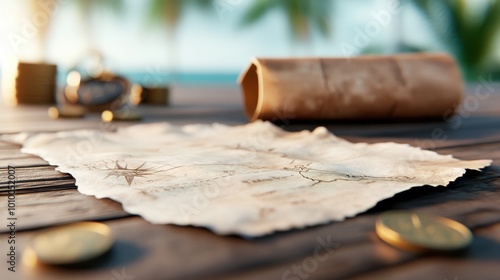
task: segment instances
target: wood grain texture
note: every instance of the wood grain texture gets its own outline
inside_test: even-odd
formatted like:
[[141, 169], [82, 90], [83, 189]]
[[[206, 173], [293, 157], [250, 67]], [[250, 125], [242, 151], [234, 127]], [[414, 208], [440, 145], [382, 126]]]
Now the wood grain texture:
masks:
[[[141, 279], [305, 279], [295, 274], [286, 275], [294, 266], [305, 267], [311, 264], [321, 240], [335, 243], [331, 251], [320, 248], [318, 252], [324, 256], [311, 271], [301, 270], [311, 279], [499, 279], [500, 249], [500, 113], [490, 102], [500, 105], [500, 94], [492, 97], [469, 116], [459, 119], [463, 122], [457, 127], [448, 122], [414, 123], [327, 124], [328, 129], [355, 142], [368, 142], [395, 141], [434, 150], [441, 154], [451, 154], [460, 159], [493, 158], [493, 165], [482, 172], [470, 171], [462, 178], [446, 187], [416, 187], [381, 202], [370, 210], [346, 221], [279, 233], [255, 239], [247, 240], [233, 236], [218, 236], [207, 230], [200, 228], [150, 224], [139, 217], [133, 217], [123, 211], [120, 204], [106, 199], [101, 200], [78, 193], [72, 176], [59, 172], [36, 157], [23, 157], [17, 145], [0, 142], [0, 160], [2, 164], [9, 161], [16, 166], [19, 179], [17, 201], [18, 231], [17, 236], [18, 254], [23, 256], [23, 250], [40, 228], [74, 221], [93, 220], [103, 221], [112, 228], [116, 242], [111, 252], [96, 262], [82, 267], [39, 267], [35, 269], [20, 265], [17, 273], [13, 274], [7, 271], [5, 262], [0, 265], [0, 279], [111, 279], [123, 273]], [[449, 217], [463, 223], [474, 231], [475, 239], [469, 250], [460, 255], [423, 255], [403, 251], [386, 244], [377, 238], [374, 231], [374, 223], [379, 213], [395, 209], [407, 209]], [[179, 99], [173, 123], [187, 123], [203, 116], [212, 116], [228, 123], [244, 123], [238, 98], [224, 99], [225, 94], [232, 91], [221, 91], [204, 110], [195, 98], [201, 91], [193, 90]], [[6, 175], [0, 177], [0, 218], [6, 219]], [[301, 124], [283, 123], [286, 130], [310, 129], [318, 124]], [[48, 120], [38, 130], [52, 131], [66, 128]], [[4, 254], [7, 235], [5, 227], [0, 227], [0, 253]], [[28, 113], [18, 121], [25, 124], [33, 121], [36, 113]], [[447, 139], [432, 137], [436, 129], [443, 129]], [[163, 112], [153, 112], [149, 120], [163, 119]], [[86, 119], [84, 125], [98, 127], [94, 120]], [[193, 102], [193, 116], [183, 112], [189, 111], [188, 102]], [[70, 125], [73, 129], [80, 128], [78, 119]], [[0, 165], [0, 174], [6, 174], [6, 165]], [[8, 113], [0, 113], [0, 119], [8, 119]]]
[[[201, 228], [152, 225], [139, 218], [128, 218], [106, 222], [116, 235], [117, 242], [111, 254], [92, 266], [94, 279], [107, 279], [113, 269], [120, 271], [125, 266], [128, 273], [140, 279], [201, 279], [207, 277], [211, 279], [282, 279], [283, 274], [295, 266], [306, 266], [307, 258], [314, 258], [315, 248], [320, 248], [321, 258], [316, 269], [308, 273], [310, 279], [342, 279], [348, 277], [366, 277], [360, 279], [386, 279], [370, 277], [380, 274], [395, 278], [400, 277], [399, 267], [410, 267], [408, 276], [399, 279], [434, 279], [444, 279], [453, 275], [461, 275], [458, 279], [478, 279], [464, 276], [471, 275], [471, 271], [464, 272], [462, 264], [471, 268], [488, 268], [480, 279], [491, 279], [493, 264], [500, 259], [498, 227], [500, 223], [500, 181], [498, 177], [498, 167], [487, 169], [485, 173], [473, 172], [448, 187], [431, 187], [417, 188], [382, 202], [369, 212], [343, 222], [280, 233], [252, 240], [246, 240], [231, 236], [218, 236]], [[379, 240], [374, 233], [374, 224], [378, 213], [390, 209], [408, 209], [450, 217], [470, 227], [476, 236], [474, 243], [465, 254], [448, 256], [415, 254], [397, 249]], [[63, 279], [72, 275], [73, 270], [52, 268], [48, 270], [35, 270], [37, 279]], [[329, 253], [318, 239], [337, 244]], [[19, 233], [22, 240], [28, 240], [34, 232]], [[21, 241], [24, 247], [26, 241]]]
[[1, 142], [3, 146], [0, 146], [0, 168], [4, 168], [9, 165], [14, 164], [19, 167], [25, 166], [38, 165], [47, 165], [46, 161], [36, 156], [23, 153], [20, 150], [21, 147], [19, 145], [6, 142]]
[[[90, 220], [100, 220], [113, 219], [131, 216], [124, 211], [119, 203], [106, 199], [97, 199], [94, 197], [83, 195], [78, 192], [73, 184], [72, 189], [53, 187], [52, 189], [48, 188], [40, 188], [35, 192], [27, 194], [16, 195], [16, 216], [19, 221], [16, 231], [22, 231], [71, 222]], [[0, 213], [4, 216], [7, 212], [7, 208], [6, 199], [4, 195], [0, 209]], [[4, 227], [0, 227], [0, 233], [5, 233], [8, 229]]]

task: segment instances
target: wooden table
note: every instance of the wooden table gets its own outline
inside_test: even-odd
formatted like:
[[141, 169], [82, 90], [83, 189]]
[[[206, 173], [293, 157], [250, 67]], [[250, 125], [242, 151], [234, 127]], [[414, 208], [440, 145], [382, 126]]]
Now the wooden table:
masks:
[[[367, 212], [346, 220], [294, 231], [282, 232], [249, 241], [235, 236], [218, 236], [205, 229], [167, 225], [152, 225], [139, 217], [130, 215], [123, 211], [120, 204], [106, 199], [100, 200], [78, 193], [71, 175], [59, 173], [40, 158], [20, 153], [20, 146], [0, 141], [0, 202], [0, 217], [3, 226], [7, 224], [7, 165], [16, 167], [17, 186], [16, 205], [16, 272], [8, 272], [8, 227], [1, 226], [0, 251], [0, 279], [137, 279], [387, 279], [500, 279], [500, 85], [471, 85], [464, 107], [458, 116], [448, 122], [344, 124], [328, 124], [330, 131], [351, 141], [366, 142], [395, 141], [434, 150], [441, 154], [451, 154], [460, 159], [493, 159], [493, 165], [482, 172], [470, 171], [463, 177], [446, 187], [423, 187], [413, 188], [381, 202]], [[463, 223], [473, 231], [475, 238], [469, 250], [460, 255], [418, 254], [404, 251], [385, 244], [374, 233], [374, 223], [380, 212], [393, 209], [408, 209], [445, 216]], [[109, 253], [93, 263], [78, 267], [44, 267], [30, 268], [22, 263], [23, 250], [40, 229], [55, 225], [88, 220], [104, 222], [112, 228], [116, 243]], [[245, 124], [239, 91], [236, 87], [202, 88], [193, 87], [174, 89], [171, 108], [142, 108], [146, 121], [168, 121], [178, 124], [202, 122], [218, 122], [230, 124]], [[0, 133], [11, 133], [25, 131], [53, 131], [82, 128], [99, 128], [99, 119], [97, 115], [81, 120], [50, 120], [46, 115], [46, 107], [21, 107], [17, 108], [0, 108]], [[283, 121], [285, 128], [291, 130], [314, 128], [313, 124], [293, 125]], [[336, 245], [322, 247], [320, 239]]]

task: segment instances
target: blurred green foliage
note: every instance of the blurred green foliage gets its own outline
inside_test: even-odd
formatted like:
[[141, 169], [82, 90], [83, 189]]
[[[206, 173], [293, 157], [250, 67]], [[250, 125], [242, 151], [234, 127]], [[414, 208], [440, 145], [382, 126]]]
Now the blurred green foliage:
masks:
[[93, 9], [101, 9], [103, 8], [108, 9], [118, 14], [123, 11], [124, 6], [122, 0], [73, 0], [73, 1], [84, 15], [87, 16], [91, 13]]
[[[483, 9], [477, 9], [477, 0], [400, 0], [409, 2], [423, 15], [438, 39], [447, 50], [456, 57], [462, 67], [465, 78], [474, 79], [483, 74], [492, 73], [500, 77], [500, 65], [492, 59], [495, 55], [500, 34], [500, 0], [487, 0]], [[246, 27], [256, 24], [264, 18], [272, 11], [279, 11], [283, 15], [289, 30], [291, 38], [297, 42], [306, 42], [311, 39], [311, 35], [315, 32], [326, 38], [331, 34], [331, 17], [334, 0], [252, 0], [243, 13], [240, 23], [240, 27]], [[148, 22], [155, 24], [161, 23], [165, 25], [170, 35], [174, 35], [184, 12], [191, 7], [196, 7], [215, 13], [218, 0], [148, 0]], [[124, 0], [73, 0], [87, 18], [94, 8], [106, 8], [118, 13], [123, 11]], [[431, 50], [420, 46], [405, 45], [402, 41], [400, 51], [414, 52]], [[378, 46], [371, 46], [364, 52], [385, 52]], [[34, 5], [38, 1], [30, 0]]]
[[500, 0], [491, 0], [486, 3], [486, 8], [479, 10], [473, 9], [477, 2], [464, 0], [412, 0], [417, 8], [425, 17], [431, 26], [436, 36], [443, 44], [447, 48], [449, 52], [455, 56], [461, 65], [466, 78], [474, 80], [479, 75], [490, 73], [496, 69], [500, 68], [499, 65], [494, 63], [492, 59], [497, 51], [496, 41], [500, 33]]
[[152, 22], [161, 22], [165, 23], [170, 33], [174, 33], [184, 11], [191, 6], [196, 6], [203, 9], [207, 9], [212, 8], [213, 0], [150, 0], [149, 11], [148, 15]]
[[270, 10], [278, 10], [284, 13], [292, 38], [300, 41], [304, 41], [308, 40], [313, 30], [318, 30], [322, 36], [328, 36], [331, 31], [331, 27], [330, 18], [332, 1], [304, 0], [254, 0], [249, 8], [244, 15], [240, 25], [244, 26], [248, 26], [260, 21]]

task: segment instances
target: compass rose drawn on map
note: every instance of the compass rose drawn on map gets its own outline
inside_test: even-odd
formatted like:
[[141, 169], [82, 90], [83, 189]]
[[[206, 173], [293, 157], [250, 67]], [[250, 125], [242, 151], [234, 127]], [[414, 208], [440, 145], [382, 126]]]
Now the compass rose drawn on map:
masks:
[[163, 171], [161, 170], [157, 170], [154, 168], [142, 168], [145, 166], [146, 162], [135, 168], [128, 168], [128, 163], [124, 166], [120, 165], [116, 160], [114, 169], [108, 169], [110, 171], [104, 179], [113, 176], [117, 176], [115, 178], [124, 177], [130, 187], [132, 185], [133, 181], [136, 177], [141, 177], [143, 178], [154, 174]]

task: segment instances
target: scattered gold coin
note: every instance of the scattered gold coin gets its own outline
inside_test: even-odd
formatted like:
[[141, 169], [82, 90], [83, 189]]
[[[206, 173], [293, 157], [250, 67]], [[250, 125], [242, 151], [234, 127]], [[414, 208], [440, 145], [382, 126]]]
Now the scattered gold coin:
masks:
[[392, 212], [383, 213], [376, 222], [376, 232], [381, 239], [394, 246], [414, 251], [439, 251], [443, 252], [460, 250], [469, 246], [472, 240], [472, 234], [468, 228], [458, 222], [442, 217], [417, 213], [409, 211], [390, 211]]
[[122, 109], [118, 111], [113, 111], [107, 110], [103, 111], [101, 117], [104, 122], [121, 121], [138, 121], [142, 119], [141, 115], [134, 111], [130, 109]]
[[80, 106], [68, 105], [64, 105], [66, 106], [59, 107], [55, 107], [53, 106], [48, 109], [48, 116], [54, 119], [61, 118], [83, 118], [86, 112], [85, 108], [84, 108]]
[[105, 224], [93, 222], [80, 222], [46, 230], [35, 236], [30, 247], [28, 248], [28, 252], [39, 262], [52, 265], [63, 265], [76, 264], [94, 259], [104, 254], [111, 248], [113, 241], [110, 228]]

